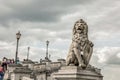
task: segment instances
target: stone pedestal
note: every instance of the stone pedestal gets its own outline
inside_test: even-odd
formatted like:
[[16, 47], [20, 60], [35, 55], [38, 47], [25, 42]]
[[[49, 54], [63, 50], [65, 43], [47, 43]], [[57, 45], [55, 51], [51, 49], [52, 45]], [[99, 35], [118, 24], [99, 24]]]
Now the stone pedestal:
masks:
[[66, 67], [61, 67], [61, 68], [58, 72], [53, 74], [53, 80], [103, 80], [103, 77], [100, 72], [100, 69], [94, 68], [95, 67], [90, 67], [84, 70], [79, 67], [75, 66], [64, 66]]

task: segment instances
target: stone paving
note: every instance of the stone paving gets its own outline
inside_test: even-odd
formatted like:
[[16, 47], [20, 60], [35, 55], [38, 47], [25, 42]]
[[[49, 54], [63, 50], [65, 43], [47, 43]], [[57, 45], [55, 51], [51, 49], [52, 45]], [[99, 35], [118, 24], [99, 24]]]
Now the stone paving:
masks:
[[7, 72], [5, 72], [4, 76], [4, 80], [7, 80], [8, 76]]

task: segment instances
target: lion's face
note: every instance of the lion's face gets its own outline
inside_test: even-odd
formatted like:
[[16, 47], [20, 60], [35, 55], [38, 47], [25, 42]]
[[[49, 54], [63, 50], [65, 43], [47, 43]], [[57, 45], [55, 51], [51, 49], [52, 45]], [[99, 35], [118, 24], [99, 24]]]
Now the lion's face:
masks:
[[84, 29], [84, 24], [79, 22], [75, 24], [75, 31], [79, 33], [82, 33]]

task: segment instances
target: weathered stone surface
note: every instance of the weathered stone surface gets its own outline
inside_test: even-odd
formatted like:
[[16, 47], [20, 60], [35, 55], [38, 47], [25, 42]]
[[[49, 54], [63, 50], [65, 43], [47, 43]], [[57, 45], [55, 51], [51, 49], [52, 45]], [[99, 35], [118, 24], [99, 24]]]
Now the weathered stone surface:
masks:
[[17, 73], [24, 73], [29, 74], [33, 71], [31, 69], [23, 67], [19, 68], [17, 68], [12, 72]]
[[91, 69], [89, 68], [84, 70], [80, 68], [82, 67], [74, 66], [64, 66], [66, 67], [61, 67], [61, 69], [57, 72], [59, 73], [54, 73], [53, 76], [53, 80], [102, 80], [103, 78], [103, 76], [99, 73], [101, 72], [97, 72], [94, 67], [94, 70], [92, 67]]
[[86, 23], [86, 22], [81, 19], [77, 21], [74, 26], [73, 31], [73, 35], [72, 42], [70, 46], [70, 47], [66, 61], [68, 66], [71, 65], [80, 66], [85, 69], [89, 63], [92, 53], [93, 49], [93, 44], [90, 40], [89, 42], [88, 35], [88, 27]]
[[35, 63], [31, 60], [26, 60], [21, 63], [25, 64], [33, 64]]
[[20, 64], [9, 64], [8, 67], [22, 67], [22, 65]]

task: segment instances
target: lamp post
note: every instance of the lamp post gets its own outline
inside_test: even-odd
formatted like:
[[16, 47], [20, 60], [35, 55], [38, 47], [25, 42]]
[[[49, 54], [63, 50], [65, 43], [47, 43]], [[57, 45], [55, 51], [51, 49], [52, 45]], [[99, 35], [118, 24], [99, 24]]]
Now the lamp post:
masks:
[[46, 59], [48, 59], [48, 49], [49, 41], [47, 39], [46, 44]]
[[29, 57], [29, 53], [30, 47], [28, 47], [27, 59], [28, 61]]
[[16, 48], [16, 53], [15, 60], [15, 64], [17, 64], [18, 52], [18, 48], [19, 40], [21, 36], [21, 34], [19, 30], [17, 34], [16, 32], [17, 43]]

